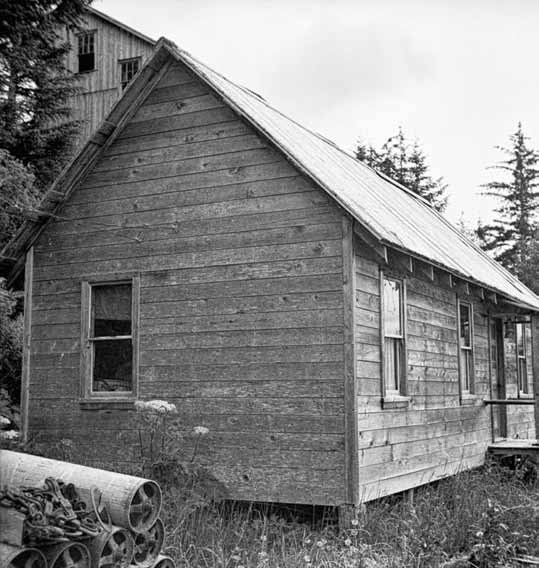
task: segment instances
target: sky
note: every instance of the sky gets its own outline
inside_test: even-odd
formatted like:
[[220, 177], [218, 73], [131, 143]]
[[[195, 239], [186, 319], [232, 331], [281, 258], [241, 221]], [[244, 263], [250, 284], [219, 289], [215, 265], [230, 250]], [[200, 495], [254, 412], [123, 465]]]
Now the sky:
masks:
[[497, 200], [480, 195], [481, 185], [501, 176], [489, 168], [505, 157], [495, 146], [507, 146], [520, 120], [532, 146], [539, 148], [539, 75], [537, 71], [539, 0], [157, 0], [149, 1], [119, 0], [94, 0], [93, 6], [156, 40], [163, 35], [230, 79], [262, 95], [273, 106], [352, 153], [359, 138], [378, 147], [401, 127], [410, 140], [417, 139], [426, 153], [433, 177], [442, 176], [448, 185], [449, 205], [446, 214], [454, 223], [463, 215], [469, 225], [490, 220]]

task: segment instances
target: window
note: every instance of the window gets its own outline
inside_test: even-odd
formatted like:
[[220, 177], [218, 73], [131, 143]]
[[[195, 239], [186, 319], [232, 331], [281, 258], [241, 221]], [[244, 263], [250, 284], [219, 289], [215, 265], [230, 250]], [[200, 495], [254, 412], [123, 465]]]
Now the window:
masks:
[[107, 283], [83, 283], [83, 374], [83, 390], [85, 398], [98, 397], [128, 397], [136, 394], [136, 339], [138, 300], [138, 278], [131, 281]]
[[520, 394], [529, 394], [528, 368], [527, 353], [527, 344], [531, 336], [531, 332], [529, 324], [521, 322], [516, 322], [516, 344], [517, 366], [518, 389]]
[[462, 394], [469, 394], [473, 393], [474, 368], [473, 351], [473, 318], [472, 305], [468, 303], [458, 301], [458, 329], [459, 351], [459, 369]]
[[406, 359], [405, 348], [404, 295], [404, 281], [382, 276], [382, 322], [383, 382], [386, 395], [394, 395], [405, 394]]
[[78, 35], [78, 72], [81, 73], [87, 72], [95, 70], [95, 31], [87, 32]]
[[139, 69], [140, 58], [136, 58], [127, 60], [123, 61], [120, 61], [121, 83], [121, 89], [124, 90], [138, 71]]

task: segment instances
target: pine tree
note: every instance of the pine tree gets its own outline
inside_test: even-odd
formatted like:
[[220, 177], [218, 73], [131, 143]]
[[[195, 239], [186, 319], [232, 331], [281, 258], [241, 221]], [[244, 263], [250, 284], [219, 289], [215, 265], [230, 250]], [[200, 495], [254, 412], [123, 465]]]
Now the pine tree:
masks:
[[6, 151], [0, 149], [0, 251], [8, 243], [18, 227], [22, 223], [25, 211], [36, 206], [38, 198], [38, 192], [34, 182], [34, 177], [22, 163], [14, 158]]
[[446, 194], [447, 185], [443, 183], [443, 178], [434, 179], [430, 176], [426, 158], [417, 141], [410, 145], [401, 127], [396, 134], [388, 139], [379, 150], [372, 146], [359, 141], [356, 147], [355, 154], [356, 158], [377, 170], [426, 199], [438, 211], [444, 211], [447, 205], [447, 198]]
[[62, 167], [69, 155], [78, 125], [69, 118], [68, 97], [76, 91], [74, 77], [65, 69], [65, 58], [71, 46], [58, 35], [61, 29], [78, 29], [84, 9], [92, 0], [0, 0], [0, 148], [4, 149], [30, 169], [35, 176], [38, 187], [42, 189], [49, 185]]
[[501, 204], [494, 210], [497, 215], [493, 223], [479, 227], [478, 235], [485, 250], [492, 251], [498, 261], [529, 284], [535, 284], [534, 277], [539, 276], [539, 272], [532, 277], [528, 266], [531, 256], [537, 248], [536, 237], [538, 229], [537, 216], [539, 201], [539, 154], [528, 145], [529, 138], [524, 135], [521, 123], [519, 123], [516, 132], [510, 136], [510, 147], [495, 146], [506, 155], [507, 159], [490, 168], [506, 173], [505, 179], [490, 182], [482, 186], [487, 189], [482, 194], [496, 197]]

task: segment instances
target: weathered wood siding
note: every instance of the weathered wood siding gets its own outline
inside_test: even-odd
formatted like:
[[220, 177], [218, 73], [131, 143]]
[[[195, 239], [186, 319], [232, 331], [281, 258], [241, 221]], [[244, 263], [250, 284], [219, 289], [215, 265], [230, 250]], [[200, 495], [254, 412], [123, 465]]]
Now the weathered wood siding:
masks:
[[153, 51], [153, 45], [92, 13], [86, 13], [84, 29], [90, 31], [96, 30], [95, 43], [95, 70], [78, 74], [78, 45], [77, 36], [72, 33], [63, 36], [70, 41], [72, 47], [67, 59], [66, 68], [76, 74], [77, 82], [80, 92], [71, 98], [70, 103], [73, 110], [73, 118], [82, 121], [80, 137], [80, 143], [84, 143], [89, 136], [107, 115], [121, 94], [120, 60], [141, 57], [140, 66], [146, 61]]
[[58, 219], [48, 226], [35, 246], [31, 357], [30, 432], [50, 441], [72, 438], [81, 454], [97, 463], [136, 461], [136, 437], [127, 427], [128, 410], [90, 410], [79, 407], [81, 281], [88, 277], [119, 278], [136, 272], [140, 274], [140, 396], [144, 399], [160, 398], [175, 402], [188, 429], [201, 424], [211, 430], [200, 446], [200, 457], [229, 489], [231, 498], [306, 503], [341, 503], [344, 498], [344, 439], [342, 214], [325, 193], [315, 187], [182, 66], [177, 65], [167, 73], [99, 163], [69, 199]]
[[[433, 282], [414, 273], [406, 275], [407, 291], [408, 394], [412, 397], [408, 408], [383, 409], [381, 399], [380, 298], [379, 267], [358, 241], [356, 245], [356, 339], [358, 347], [357, 374], [359, 437], [359, 488], [361, 499], [367, 500], [413, 487], [451, 474], [461, 469], [479, 465], [483, 462], [487, 444], [492, 440], [491, 409], [481, 401], [490, 396], [490, 377], [488, 343], [488, 304], [468, 296], [460, 296], [474, 306], [475, 399], [461, 404], [459, 389], [457, 328], [457, 294], [438, 278]], [[533, 419], [533, 413], [522, 406], [518, 411], [511, 410], [509, 421], [510, 434], [525, 430]], [[521, 423], [522, 413], [526, 413], [526, 426]], [[506, 373], [511, 376], [511, 368]]]

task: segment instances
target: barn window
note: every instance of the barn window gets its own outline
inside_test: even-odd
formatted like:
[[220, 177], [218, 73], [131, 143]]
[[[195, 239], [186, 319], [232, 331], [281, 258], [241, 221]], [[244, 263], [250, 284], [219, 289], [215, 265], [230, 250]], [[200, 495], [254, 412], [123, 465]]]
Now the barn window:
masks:
[[473, 380], [474, 382], [473, 333], [473, 314], [472, 305], [466, 302], [458, 301], [458, 329], [459, 351], [459, 369], [462, 394], [472, 394], [474, 389]]
[[83, 284], [83, 310], [84, 336], [83, 352], [84, 393], [87, 397], [122, 396], [131, 396], [136, 394], [136, 338], [138, 303], [138, 278], [129, 281]]
[[405, 343], [404, 286], [404, 281], [382, 276], [382, 322], [383, 380], [385, 395], [405, 395], [406, 358]]
[[528, 365], [528, 348], [527, 344], [530, 340], [531, 336], [531, 330], [529, 324], [522, 322], [516, 322], [516, 343], [517, 365], [517, 373], [519, 394], [529, 394]]
[[120, 61], [121, 88], [123, 91], [132, 80], [132, 79], [137, 73], [139, 69], [140, 62], [140, 58], [127, 59], [129, 60]]
[[96, 31], [93, 31], [78, 34], [78, 72], [81, 73], [95, 70], [95, 43]]

